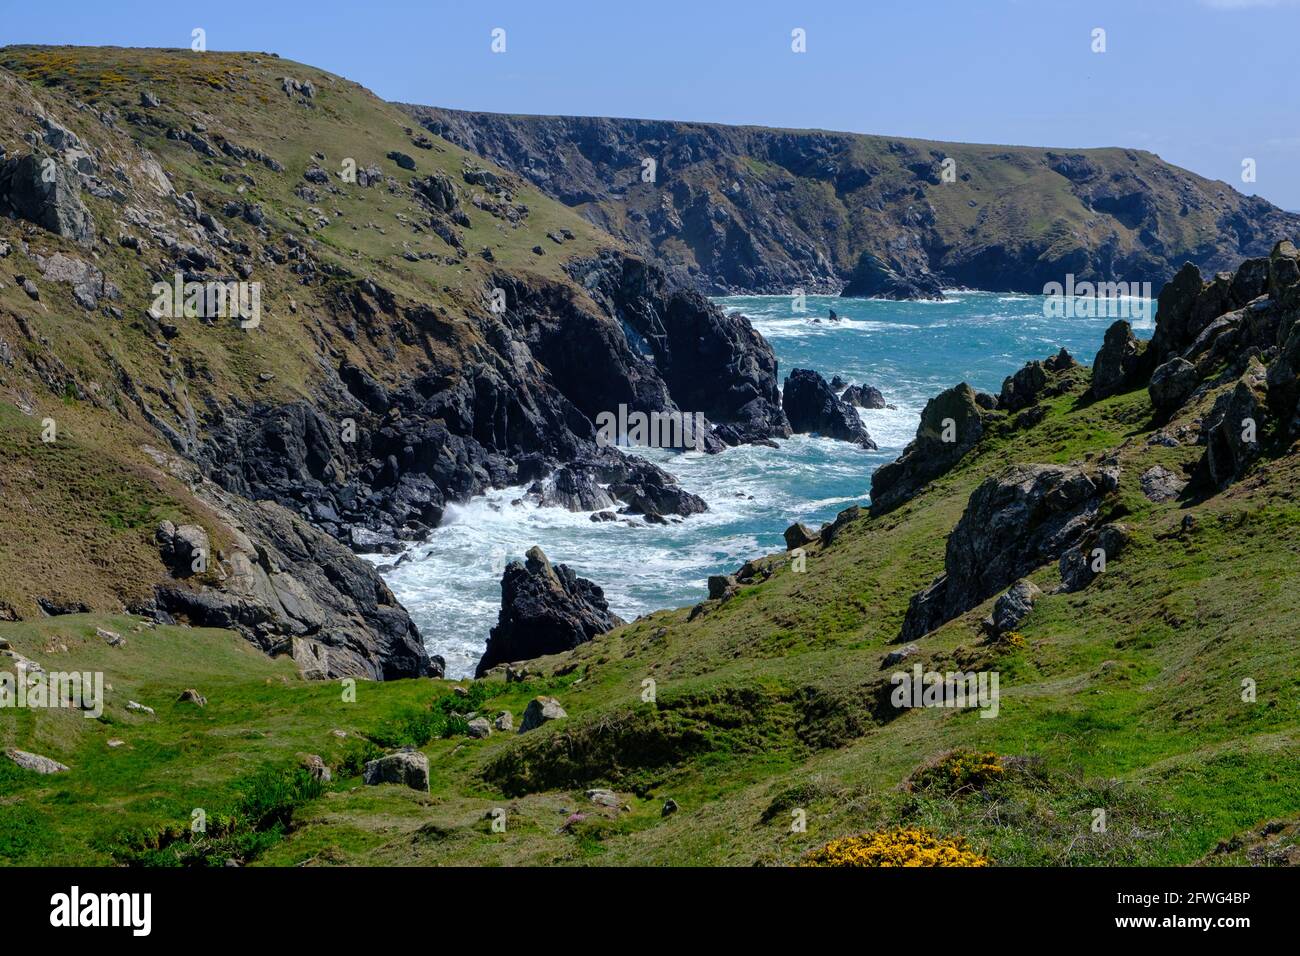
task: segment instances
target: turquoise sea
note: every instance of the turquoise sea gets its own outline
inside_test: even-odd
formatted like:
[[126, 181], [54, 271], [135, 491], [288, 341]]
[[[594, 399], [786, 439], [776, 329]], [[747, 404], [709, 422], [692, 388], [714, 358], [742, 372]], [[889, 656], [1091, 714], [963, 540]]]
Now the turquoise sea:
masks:
[[[872, 470], [897, 456], [913, 435], [926, 399], [962, 380], [978, 389], [997, 392], [1003, 379], [1031, 359], [1043, 358], [1064, 346], [1083, 363], [1090, 364], [1113, 318], [1047, 318], [1042, 296], [953, 291], [945, 302], [896, 302], [809, 296], [800, 314], [789, 297], [751, 296], [716, 299], [725, 309], [741, 311], [770, 342], [779, 359], [782, 379], [795, 366], [879, 388], [895, 409], [859, 410], [880, 451], [868, 452], [841, 442], [799, 435], [775, 448], [745, 446], [717, 454], [644, 452], [708, 502], [710, 512], [670, 525], [647, 525], [639, 519], [594, 524], [588, 514], [511, 504], [524, 489], [505, 488], [451, 509], [430, 540], [410, 548], [410, 559], [384, 576], [420, 628], [431, 652], [445, 656], [449, 677], [471, 675], [500, 607], [500, 578], [505, 562], [538, 543], [553, 561], [564, 562], [602, 587], [613, 609], [627, 620], [659, 608], [692, 604], [704, 598], [709, 574], [730, 572], [751, 557], [783, 549], [782, 531], [798, 519], [814, 527], [854, 503], [867, 503]], [[1133, 319], [1137, 334], [1150, 336], [1152, 322]], [[377, 563], [392, 563], [392, 557], [371, 556]], [[828, 320], [831, 308], [841, 319]]]

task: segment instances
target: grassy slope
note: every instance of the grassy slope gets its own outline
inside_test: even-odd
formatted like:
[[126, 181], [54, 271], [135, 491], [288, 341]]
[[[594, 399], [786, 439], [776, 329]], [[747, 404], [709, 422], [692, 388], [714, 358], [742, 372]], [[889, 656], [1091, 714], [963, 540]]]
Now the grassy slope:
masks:
[[[1300, 784], [1287, 769], [1300, 754], [1291, 624], [1300, 614], [1300, 597], [1286, 583], [1300, 543], [1300, 514], [1293, 502], [1296, 459], [1282, 458], [1227, 492], [1195, 507], [1147, 502], [1136, 486], [1139, 474], [1154, 462], [1173, 467], [1195, 458], [1199, 449], [1148, 447], [1150, 407], [1142, 391], [1083, 406], [1076, 390], [1052, 401], [1046, 421], [1030, 430], [996, 434], [924, 495], [886, 518], [856, 518], [797, 575], [776, 557], [774, 577], [689, 622], [687, 609], [656, 613], [541, 666], [566, 673], [528, 685], [493, 685], [484, 712], [514, 711], [538, 691], [557, 694], [571, 718], [532, 734], [436, 740], [426, 746], [435, 776], [429, 797], [396, 787], [365, 788], [349, 777], [299, 812], [295, 831], [261, 858], [265, 863], [778, 863], [842, 834], [906, 820], [965, 835], [998, 863], [1187, 863], [1203, 858], [1223, 839], [1300, 808]], [[974, 626], [987, 604], [921, 640], [921, 660], [935, 669], [996, 668], [1002, 675], [1001, 716], [988, 721], [971, 712], [913, 711], [895, 715], [877, 705], [881, 656], [896, 634], [908, 597], [941, 566], [943, 540], [976, 483], [1012, 461], [1063, 462], [1121, 447], [1123, 520], [1137, 531], [1133, 544], [1085, 592], [1044, 597], [1022, 627], [1023, 649], [983, 646]], [[276, 682], [271, 663], [249, 658], [246, 678], [227, 675], [228, 657], [174, 659], [139, 692], [164, 702], [195, 682], [213, 700], [202, 720], [164, 710], [147, 728], [114, 727], [133, 747], [105, 754], [99, 727], [68, 742], [50, 716], [0, 714], [5, 741], [30, 745], [75, 766], [71, 777], [28, 780], [3, 805], [10, 817], [37, 814], [60, 799], [86, 803], [66, 826], [93, 846], [121, 827], [114, 810], [128, 779], [160, 799], [137, 817], [164, 825], [203, 797], [202, 781], [306, 748], [325, 753], [332, 726], [370, 731], [386, 717], [443, 693], [425, 681], [366, 686], [355, 710], [341, 711], [336, 688]], [[955, 746], [1038, 759], [1012, 762], [1006, 781], [982, 794], [954, 797], [899, 788], [918, 767]], [[631, 810], [600, 810], [583, 799], [582, 788], [615, 785]], [[158, 747], [194, 748], [193, 758], [157, 759], [137, 731]], [[484, 816], [497, 806], [509, 810], [507, 833], [494, 834]], [[657, 680], [658, 708], [639, 701], [645, 677]], [[794, 808], [808, 811], [807, 833], [788, 832]], [[1257, 703], [1239, 699], [1244, 676], [1258, 684]], [[1106, 834], [1089, 829], [1095, 807], [1109, 814]], [[34, 652], [46, 637], [10, 625]], [[661, 799], [672, 796], [683, 809], [661, 819]], [[1054, 565], [1033, 575], [1045, 589], [1057, 578]], [[561, 831], [567, 814], [577, 809], [589, 817]], [[127, 651], [151, 653], [142, 635]], [[129, 773], [117, 775], [107, 767], [129, 761]], [[1179, 530], [1189, 510], [1196, 529]]]

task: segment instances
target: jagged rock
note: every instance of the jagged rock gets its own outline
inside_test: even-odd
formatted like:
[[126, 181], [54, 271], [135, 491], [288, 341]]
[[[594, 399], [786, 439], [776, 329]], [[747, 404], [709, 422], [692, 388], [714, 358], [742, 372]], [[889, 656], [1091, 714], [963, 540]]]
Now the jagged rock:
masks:
[[880, 467], [872, 476], [871, 495], [871, 512], [877, 515], [890, 511], [917, 494], [926, 484], [948, 471], [978, 442], [984, 431], [982, 412], [973, 390], [964, 382], [930, 399], [922, 413], [916, 436], [897, 460]]
[[1149, 499], [1155, 502], [1163, 502], [1177, 498], [1185, 488], [1188, 482], [1162, 466], [1156, 465], [1145, 471], [1140, 477], [1140, 484], [1144, 495]]
[[998, 408], [1008, 411], [1018, 411], [1036, 403], [1040, 394], [1046, 387], [1048, 383], [1046, 371], [1042, 362], [1032, 361], [1004, 380], [997, 404]]
[[388, 158], [401, 168], [405, 170], [412, 171], [416, 170], [416, 164], [414, 158], [406, 154], [399, 151], [391, 151], [386, 154]]
[[503, 711], [493, 720], [493, 726], [495, 730], [505, 732], [513, 730], [513, 717], [510, 711]]
[[664, 803], [661, 810], [661, 817], [667, 817], [677, 812], [680, 808], [676, 800], [672, 798], [667, 798]]
[[201, 708], [206, 707], [207, 699], [195, 689], [187, 689], [182, 692], [178, 698], [178, 702], [185, 703], [192, 703]]
[[491, 630], [484, 653], [476, 669], [479, 677], [498, 663], [526, 660], [571, 649], [624, 623], [610, 612], [602, 590], [592, 582], [579, 577], [565, 565], [552, 565], [540, 548], [533, 546], [527, 553], [525, 562], [512, 561], [502, 577], [502, 606], [497, 624]]
[[794, 433], [816, 433], [825, 437], [852, 442], [868, 449], [877, 448], [853, 407], [838, 398], [819, 373], [806, 369], [794, 369], [785, 381], [781, 404]]
[[1058, 373], [1066, 371], [1072, 368], [1078, 367], [1078, 363], [1068, 351], [1066, 348], [1062, 347], [1056, 354], [1045, 361], [1044, 365], [1048, 371]]
[[1031, 580], [1023, 579], [1013, 585], [996, 599], [991, 615], [984, 622], [993, 633], [1000, 634], [1014, 630], [1031, 611], [1042, 592]]
[[14, 159], [0, 159], [0, 215], [13, 215], [87, 247], [93, 242], [95, 234], [94, 220], [80, 197], [80, 185], [78, 175], [65, 164], [52, 158], [28, 154]]
[[467, 733], [471, 738], [482, 739], [489, 737], [492, 731], [492, 726], [486, 718], [481, 717], [477, 717], [468, 721], [467, 728]]
[[796, 522], [787, 528], [784, 533], [784, 538], [787, 550], [791, 550], [811, 544], [818, 539], [818, 535], [801, 522]]
[[366, 763], [363, 772], [363, 779], [366, 785], [375, 785], [386, 783], [400, 784], [415, 790], [425, 792], [429, 792], [429, 764], [427, 756], [417, 751], [401, 751]]
[[5, 753], [10, 760], [23, 769], [45, 775], [69, 771], [69, 767], [50, 758], [14, 748], [6, 748]]
[[109, 646], [118, 647], [125, 645], [125, 640], [121, 634], [107, 629], [96, 627], [96, 635], [107, 642]]
[[1069, 593], [1084, 589], [1105, 566], [1110, 561], [1119, 556], [1129, 541], [1130, 535], [1128, 530], [1123, 524], [1109, 523], [1094, 530], [1090, 529], [1078, 542], [1063, 553], [1059, 560], [1059, 569], [1062, 582], [1060, 590]]
[[1214, 487], [1221, 487], [1241, 476], [1258, 456], [1267, 412], [1266, 368], [1252, 356], [1245, 371], [1231, 390], [1219, 396], [1203, 424], [1202, 433], [1207, 447], [1199, 466]]
[[112, 300], [120, 299], [120, 292], [114, 284], [106, 279], [102, 271], [90, 263], [55, 252], [42, 262], [42, 275], [48, 281], [71, 285], [74, 298], [83, 309], [91, 310], [98, 308], [100, 297]]
[[[888, 407], [882, 394], [878, 388], [867, 385], [852, 385], [844, 388], [840, 397], [843, 402], [852, 406], [870, 409], [882, 409]], [[832, 389], [836, 388], [833, 380], [831, 385]]]
[[530, 701], [525, 710], [518, 732], [522, 734], [535, 729], [550, 721], [567, 718], [567, 714], [560, 705], [559, 701], [552, 697], [540, 696]]
[[169, 521], [162, 521], [156, 530], [155, 535], [161, 558], [175, 577], [186, 578], [197, 573], [203, 573], [212, 559], [210, 543], [207, 532], [199, 525], [187, 524], [176, 527]]
[[1158, 413], [1167, 414], [1181, 406], [1196, 388], [1199, 378], [1196, 368], [1192, 363], [1181, 357], [1175, 357], [1156, 368], [1152, 375], [1148, 388], [1152, 405]]
[[586, 798], [591, 802], [601, 806], [617, 809], [620, 804], [617, 794], [610, 790], [606, 789], [588, 789], [585, 793]]
[[1093, 362], [1091, 392], [1094, 398], [1104, 398], [1136, 386], [1145, 370], [1144, 357], [1147, 343], [1138, 341], [1134, 335], [1130, 323], [1125, 320], [1118, 320], [1107, 329], [1102, 346]]
[[1095, 524], [1103, 498], [1118, 487], [1117, 474], [1106, 467], [1092, 472], [1076, 466], [1028, 465], [1014, 467], [1002, 474], [985, 480], [972, 494], [960, 519], [947, 540], [944, 571], [932, 584], [912, 597], [898, 641], [910, 641], [922, 636], [977, 605], [1072, 547]]

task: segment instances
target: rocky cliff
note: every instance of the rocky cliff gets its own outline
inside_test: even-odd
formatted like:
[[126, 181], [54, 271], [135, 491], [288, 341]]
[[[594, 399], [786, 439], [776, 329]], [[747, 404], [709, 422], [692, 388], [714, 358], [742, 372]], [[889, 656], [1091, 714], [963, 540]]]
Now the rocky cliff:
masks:
[[900, 298], [936, 297], [946, 285], [1041, 294], [1045, 282], [1064, 282], [1067, 272], [1092, 281], [1149, 281], [1156, 290], [1187, 260], [1210, 272], [1234, 267], [1241, 258], [1266, 254], [1277, 236], [1300, 232], [1300, 217], [1134, 149], [1069, 150], [951, 143], [845, 133], [631, 119], [504, 115], [410, 106], [409, 110], [427, 129], [520, 175], [602, 228], [660, 260], [670, 271], [710, 294], [819, 292]]
[[[742, 316], [729, 315], [516, 176], [415, 128], [408, 116], [348, 80], [268, 54], [189, 53], [185, 51], [9, 47], [0, 55], [0, 396], [15, 496], [63, 498], [45, 505], [49, 540], [65, 542], [51, 565], [12, 543], [0, 553], [0, 603], [17, 617], [48, 607], [133, 608], [199, 625], [234, 627], [268, 653], [291, 653], [312, 676], [404, 677], [434, 670], [413, 624], [369, 566], [351, 553], [394, 552], [437, 526], [446, 505], [506, 484], [535, 485], [560, 507], [598, 491], [613, 507], [654, 520], [704, 509], [664, 469], [602, 443], [593, 422], [604, 411], [703, 415], [707, 450], [787, 433], [773, 352]], [[113, 489], [119, 471], [151, 492]], [[57, 482], [75, 456], [83, 479]], [[92, 555], [73, 542], [96, 540]], [[196, 564], [174, 561], [178, 547]]]

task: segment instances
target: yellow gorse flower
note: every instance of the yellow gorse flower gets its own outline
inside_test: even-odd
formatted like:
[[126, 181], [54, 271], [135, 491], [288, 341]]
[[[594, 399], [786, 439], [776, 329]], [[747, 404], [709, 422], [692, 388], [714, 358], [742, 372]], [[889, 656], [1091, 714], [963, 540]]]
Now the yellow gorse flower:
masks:
[[990, 865], [990, 859], [970, 849], [964, 837], [941, 838], [922, 828], [898, 828], [834, 840], [806, 855], [799, 865], [814, 867], [985, 867]]

